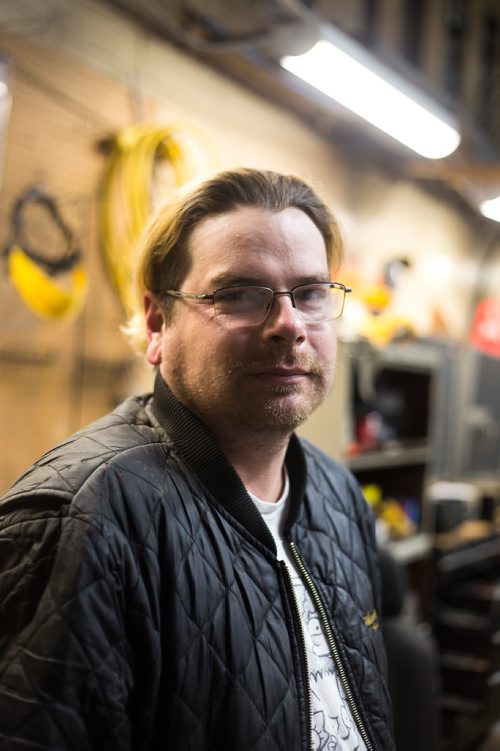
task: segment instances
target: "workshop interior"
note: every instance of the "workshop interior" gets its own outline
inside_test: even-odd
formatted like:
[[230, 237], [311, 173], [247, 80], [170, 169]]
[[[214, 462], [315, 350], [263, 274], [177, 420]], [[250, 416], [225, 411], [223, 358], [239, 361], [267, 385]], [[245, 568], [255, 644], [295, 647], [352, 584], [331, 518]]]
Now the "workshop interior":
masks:
[[338, 367], [333, 392], [298, 432], [351, 469], [376, 517], [384, 598], [384, 622], [399, 751], [493, 751], [500, 748], [500, 0], [75, 0], [0, 0], [0, 311], [1, 417], [0, 492], [4, 491], [29, 464], [56, 443], [114, 407], [127, 395], [151, 390], [153, 370], [131, 351], [121, 329], [133, 304], [132, 272], [137, 241], [155, 207], [186, 182], [215, 170], [245, 165], [296, 174], [313, 184], [338, 216], [346, 252], [337, 280], [352, 288], [338, 326]]

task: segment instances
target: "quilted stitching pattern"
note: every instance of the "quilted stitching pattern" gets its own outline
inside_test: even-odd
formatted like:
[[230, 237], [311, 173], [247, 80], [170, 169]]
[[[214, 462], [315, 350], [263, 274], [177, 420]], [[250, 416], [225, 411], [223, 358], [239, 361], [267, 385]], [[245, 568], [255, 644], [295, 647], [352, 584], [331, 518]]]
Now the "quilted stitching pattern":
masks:
[[[152, 425], [144, 409], [146, 399], [134, 399], [48, 454], [8, 492], [0, 509], [0, 600], [4, 611], [0, 623], [0, 739], [12, 749], [119, 749], [172, 747], [200, 751], [226, 747], [262, 751], [307, 748], [297, 644], [280, 570], [273, 558], [208, 496], [204, 487], [175, 456], [161, 431]], [[333, 485], [331, 462], [306, 449], [311, 470], [307, 502], [292, 533], [327, 605], [349, 671], [363, 692], [356, 690], [380, 749], [392, 749], [387, 729], [387, 708], [379, 693], [385, 690], [373, 631], [368, 636], [359, 615], [373, 607], [372, 567], [364, 546], [371, 545], [372, 530], [362, 501], [356, 498], [345, 473], [336, 472]]]
[[[373, 596], [379, 591], [377, 562], [375, 557], [374, 530], [364, 500], [350, 475], [338, 467], [332, 468], [332, 460], [315, 450], [307, 451], [310, 468], [308, 475], [310, 486], [314, 488], [314, 517], [307, 520], [307, 528], [297, 533], [302, 554], [315, 578], [331, 615], [331, 622], [344, 663], [356, 679], [350, 683], [358, 705], [362, 707], [382, 748], [387, 748], [389, 741], [384, 738], [384, 725], [374, 710], [380, 702], [381, 692], [386, 707], [391, 704], [385, 678], [386, 666], [382, 635], [366, 627], [361, 616], [380, 606]], [[390, 718], [387, 712], [384, 722], [390, 724]], [[325, 571], [325, 561], [331, 564]], [[363, 685], [363, 693], [358, 689]]]

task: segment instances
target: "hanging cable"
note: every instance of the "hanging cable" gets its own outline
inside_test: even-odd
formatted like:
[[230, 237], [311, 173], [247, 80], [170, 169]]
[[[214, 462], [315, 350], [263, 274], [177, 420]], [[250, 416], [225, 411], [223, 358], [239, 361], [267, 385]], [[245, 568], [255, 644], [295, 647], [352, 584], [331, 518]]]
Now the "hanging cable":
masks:
[[126, 313], [130, 313], [134, 304], [134, 294], [132, 276], [135, 248], [140, 235], [150, 215], [156, 201], [166, 196], [173, 187], [179, 187], [189, 180], [213, 167], [215, 159], [212, 149], [205, 136], [191, 125], [161, 126], [150, 124], [133, 125], [117, 134], [113, 143], [113, 150], [104, 180], [101, 208], [101, 235], [104, 257], [109, 276], [118, 293]]
[[[16, 200], [11, 215], [11, 238], [3, 252], [9, 279], [29, 309], [40, 317], [52, 320], [70, 320], [78, 314], [84, 305], [87, 289], [87, 275], [81, 257], [81, 252], [70, 229], [63, 219], [54, 198], [38, 188], [29, 188]], [[34, 250], [30, 243], [26, 241], [29, 232], [26, 226], [25, 215], [26, 209], [35, 203], [44, 210], [62, 237], [65, 248], [60, 256], [47, 255]]]

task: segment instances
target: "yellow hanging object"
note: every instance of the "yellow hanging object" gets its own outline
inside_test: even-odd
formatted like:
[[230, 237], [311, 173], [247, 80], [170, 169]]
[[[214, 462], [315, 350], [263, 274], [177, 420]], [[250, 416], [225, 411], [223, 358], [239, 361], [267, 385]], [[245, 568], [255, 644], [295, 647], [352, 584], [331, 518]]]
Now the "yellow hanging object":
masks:
[[[141, 233], [154, 207], [156, 197], [159, 201], [191, 179], [212, 169], [217, 160], [208, 140], [201, 131], [186, 122], [168, 126], [144, 123], [134, 125], [123, 130], [116, 135], [111, 156], [103, 183], [101, 210], [101, 234], [103, 253], [109, 276], [120, 297], [123, 307], [127, 314], [135, 308], [135, 292], [132, 280], [135, 248]], [[158, 180], [160, 174], [169, 179]]]
[[87, 274], [82, 264], [75, 265], [67, 274], [67, 285], [62, 284], [61, 275], [56, 279], [48, 274], [34, 261], [27, 255], [19, 245], [15, 244], [10, 250], [7, 261], [8, 273], [12, 283], [23, 300], [30, 310], [41, 317], [56, 320], [68, 320], [76, 316], [83, 306], [86, 298], [87, 284]]

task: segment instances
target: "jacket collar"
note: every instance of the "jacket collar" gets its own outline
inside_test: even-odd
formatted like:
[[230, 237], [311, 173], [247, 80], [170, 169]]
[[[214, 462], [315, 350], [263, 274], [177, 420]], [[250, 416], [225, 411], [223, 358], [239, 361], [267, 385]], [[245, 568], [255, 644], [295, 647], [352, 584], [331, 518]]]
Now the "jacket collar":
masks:
[[[154, 413], [162, 428], [173, 442], [178, 453], [186, 464], [197, 474], [221, 506], [228, 512], [254, 536], [275, 553], [276, 549], [271, 534], [237, 473], [216, 444], [211, 435], [202, 422], [181, 403], [176, 399], [158, 371], [156, 377], [152, 405]], [[304, 494], [306, 478], [306, 462], [299, 439], [294, 433], [290, 441], [285, 460], [290, 480], [291, 503], [286, 526], [290, 527], [298, 515]]]

